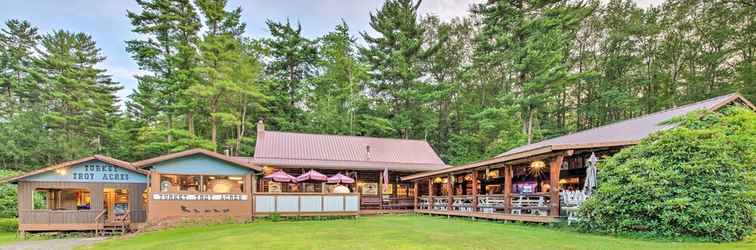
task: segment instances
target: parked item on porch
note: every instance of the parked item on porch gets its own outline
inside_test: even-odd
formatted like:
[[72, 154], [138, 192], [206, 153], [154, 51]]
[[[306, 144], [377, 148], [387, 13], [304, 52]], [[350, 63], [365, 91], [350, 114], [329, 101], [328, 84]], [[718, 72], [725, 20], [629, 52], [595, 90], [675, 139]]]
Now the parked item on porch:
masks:
[[598, 161], [598, 159], [595, 154], [596, 153], [592, 153], [587, 162], [588, 162], [588, 167], [586, 170], [586, 176], [585, 180], [584, 191], [585, 195], [590, 196], [597, 183], [597, 170], [596, 166]]
[[308, 182], [306, 181], [322, 182], [327, 181], [328, 177], [312, 169], [311, 170], [297, 177], [296, 178], [297, 182]]
[[263, 177], [264, 180], [271, 180], [276, 182], [287, 183], [295, 183], [297, 182], [297, 178], [290, 175], [281, 170], [280, 170], [268, 175]]
[[327, 178], [327, 183], [336, 183], [351, 184], [355, 182], [355, 180], [354, 179], [347, 176], [340, 174], [342, 173], [337, 173], [337, 174]]

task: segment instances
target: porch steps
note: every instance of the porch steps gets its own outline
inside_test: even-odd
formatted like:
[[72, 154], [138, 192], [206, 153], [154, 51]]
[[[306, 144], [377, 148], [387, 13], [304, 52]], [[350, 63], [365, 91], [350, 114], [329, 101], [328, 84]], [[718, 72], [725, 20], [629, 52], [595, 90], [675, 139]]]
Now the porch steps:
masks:
[[112, 236], [120, 236], [125, 234], [129, 232], [130, 228], [128, 226], [114, 225], [103, 225], [101, 229], [96, 232], [98, 235], [96, 236], [101, 236], [105, 237]]

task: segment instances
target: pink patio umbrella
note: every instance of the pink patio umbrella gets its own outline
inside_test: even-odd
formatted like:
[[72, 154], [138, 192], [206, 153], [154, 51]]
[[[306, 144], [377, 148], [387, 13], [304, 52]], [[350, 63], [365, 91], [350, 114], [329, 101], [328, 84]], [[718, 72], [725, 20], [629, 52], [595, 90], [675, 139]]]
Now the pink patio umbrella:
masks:
[[323, 182], [327, 181], [328, 177], [327, 176], [316, 171], [311, 169], [311, 170], [297, 177], [296, 176], [297, 182], [305, 182], [310, 181]]
[[340, 174], [342, 173], [337, 173], [337, 174], [327, 178], [327, 182], [330, 183], [340, 183], [351, 184], [355, 182], [355, 180], [347, 176]]
[[264, 180], [271, 180], [276, 182], [287, 183], [295, 183], [297, 182], [297, 178], [290, 175], [281, 170], [278, 171], [273, 173], [269, 175], [263, 177]]

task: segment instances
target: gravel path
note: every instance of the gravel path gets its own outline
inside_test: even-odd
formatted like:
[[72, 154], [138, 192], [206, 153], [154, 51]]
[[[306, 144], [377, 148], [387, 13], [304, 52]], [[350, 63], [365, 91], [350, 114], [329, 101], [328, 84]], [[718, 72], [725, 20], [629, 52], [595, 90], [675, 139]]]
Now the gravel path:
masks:
[[19, 241], [15, 242], [8, 245], [4, 245], [0, 246], [0, 250], [49, 250], [53, 249], [58, 250], [71, 250], [77, 247], [82, 246], [90, 245], [98, 242], [106, 238], [72, 238], [70, 239], [39, 240]]

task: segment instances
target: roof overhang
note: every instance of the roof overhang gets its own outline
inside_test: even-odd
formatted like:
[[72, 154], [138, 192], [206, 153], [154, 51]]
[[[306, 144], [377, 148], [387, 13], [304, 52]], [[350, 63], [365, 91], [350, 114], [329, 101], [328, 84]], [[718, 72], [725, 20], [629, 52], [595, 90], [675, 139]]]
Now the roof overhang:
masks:
[[20, 180], [24, 178], [32, 176], [59, 169], [68, 167], [87, 162], [95, 160], [101, 161], [116, 166], [142, 174], [147, 175], [150, 173], [148, 171], [134, 167], [133, 165], [127, 162], [101, 155], [95, 155], [93, 156], [87, 157], [76, 160], [59, 163], [51, 166], [46, 167], [36, 170], [24, 173], [23, 174], [7, 178], [3, 180], [0, 180], [0, 183], [16, 183]]
[[262, 166], [271, 166], [283, 168], [302, 168], [302, 167], [319, 169], [358, 170], [373, 170], [380, 171], [386, 169], [397, 172], [411, 172], [434, 171], [447, 167], [446, 165], [391, 162], [359, 161], [345, 161], [325, 160], [303, 159], [273, 158], [264, 158], [254, 157], [248, 159], [251, 163]]
[[[565, 151], [594, 148], [617, 147], [630, 146], [640, 143], [640, 140], [631, 140], [627, 141], [611, 141], [594, 143], [574, 144], [556, 144], [548, 145], [510, 154], [503, 154], [490, 159], [463, 165], [446, 168], [434, 171], [425, 172], [403, 177], [402, 181], [409, 181], [427, 177], [457, 172], [469, 171], [481, 167], [489, 167], [496, 164], [510, 164], [525, 159], [537, 157], [546, 157], [550, 156], [554, 153]], [[737, 102], [753, 110], [756, 110], [756, 106], [736, 92], [716, 105], [713, 106], [708, 110], [715, 111], [734, 102]]]
[[203, 149], [196, 148], [198, 149], [193, 149], [170, 154], [156, 157], [132, 163], [132, 165], [138, 168], [146, 168], [161, 162], [196, 155], [203, 155], [212, 158], [216, 159], [236, 165], [248, 168], [257, 171], [263, 171], [260, 167], [252, 163], [239, 160], [233, 157], [228, 156], [215, 152]]

